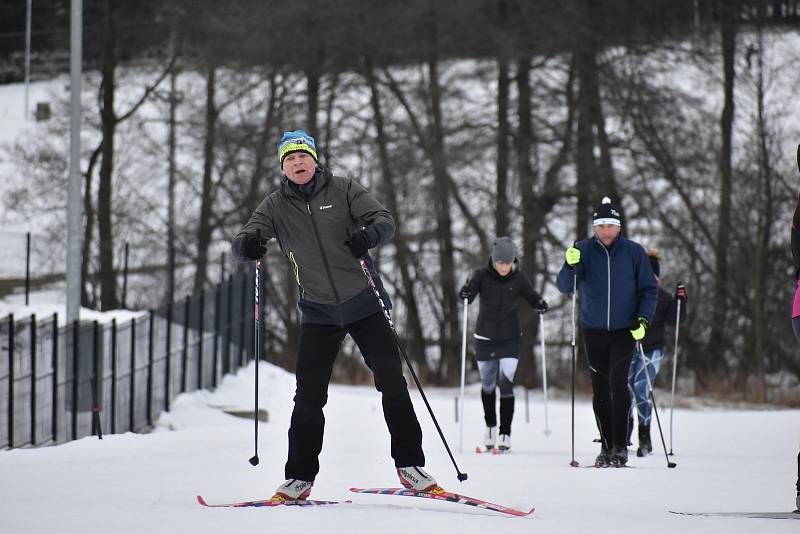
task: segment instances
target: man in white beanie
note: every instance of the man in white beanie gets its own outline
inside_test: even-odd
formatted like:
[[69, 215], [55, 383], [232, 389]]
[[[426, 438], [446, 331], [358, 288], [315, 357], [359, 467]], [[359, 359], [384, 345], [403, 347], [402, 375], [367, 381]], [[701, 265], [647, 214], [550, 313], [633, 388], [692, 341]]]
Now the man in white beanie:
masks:
[[568, 248], [565, 255], [566, 260], [557, 277], [557, 287], [563, 293], [572, 293], [575, 282], [580, 296], [579, 321], [583, 332], [593, 389], [593, 406], [601, 440], [601, 451], [596, 460], [596, 467], [623, 466], [627, 463], [628, 417], [631, 401], [628, 385], [628, 373], [636, 344], [644, 338], [647, 327], [655, 311], [658, 297], [657, 283], [644, 249], [641, 245], [620, 235], [621, 225], [620, 210], [612, 204], [607, 196], [593, 213], [594, 236], [583, 240]]

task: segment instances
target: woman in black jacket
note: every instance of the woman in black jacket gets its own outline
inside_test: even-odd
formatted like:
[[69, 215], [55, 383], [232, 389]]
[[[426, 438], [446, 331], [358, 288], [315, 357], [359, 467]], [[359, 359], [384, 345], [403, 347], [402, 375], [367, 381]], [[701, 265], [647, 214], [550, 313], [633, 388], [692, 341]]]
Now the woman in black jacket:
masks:
[[[511, 425], [514, 411], [514, 398], [513, 381], [519, 357], [521, 331], [517, 314], [517, 300], [521, 297], [541, 313], [547, 312], [548, 305], [534, 289], [529, 279], [519, 269], [515, 245], [509, 237], [499, 237], [495, 240], [489, 265], [473, 272], [472, 276], [460, 290], [459, 297], [471, 302], [480, 294], [480, 308], [474, 336], [478, 363], [482, 385], [481, 394], [486, 425], [484, 444], [488, 451], [497, 446], [501, 450], [508, 450], [510, 446]], [[500, 407], [499, 443], [497, 443], [497, 420], [495, 407], [499, 374]]]

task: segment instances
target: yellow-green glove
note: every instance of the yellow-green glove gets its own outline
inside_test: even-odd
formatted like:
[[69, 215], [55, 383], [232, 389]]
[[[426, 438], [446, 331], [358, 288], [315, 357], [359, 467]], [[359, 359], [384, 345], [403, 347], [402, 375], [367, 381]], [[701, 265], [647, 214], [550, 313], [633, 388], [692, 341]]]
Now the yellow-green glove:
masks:
[[639, 317], [637, 322], [631, 327], [630, 331], [632, 336], [636, 341], [640, 341], [644, 338], [646, 334], [646, 330], [649, 324], [648, 320], [644, 317]]
[[581, 253], [579, 249], [575, 247], [569, 247], [565, 253], [565, 257], [566, 261], [569, 266], [573, 266], [579, 263], [581, 258]]

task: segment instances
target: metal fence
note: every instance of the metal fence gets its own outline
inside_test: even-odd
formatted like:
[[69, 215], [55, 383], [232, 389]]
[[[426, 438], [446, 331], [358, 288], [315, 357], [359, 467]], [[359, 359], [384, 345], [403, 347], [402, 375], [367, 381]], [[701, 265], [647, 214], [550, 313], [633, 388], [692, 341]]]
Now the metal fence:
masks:
[[95, 434], [147, 430], [179, 393], [216, 386], [222, 376], [244, 365], [253, 356], [253, 277], [241, 272], [229, 277], [225, 283], [129, 321], [104, 323], [90, 320], [61, 325], [57, 314], [47, 317], [28, 316], [21, 318], [11, 315], [0, 319], [0, 446], [9, 448], [60, 443]]

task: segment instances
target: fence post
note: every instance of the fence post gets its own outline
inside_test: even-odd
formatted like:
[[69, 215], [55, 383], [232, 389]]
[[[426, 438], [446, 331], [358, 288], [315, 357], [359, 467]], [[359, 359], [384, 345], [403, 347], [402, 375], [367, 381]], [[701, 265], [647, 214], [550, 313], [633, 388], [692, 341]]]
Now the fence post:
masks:
[[188, 295], [184, 301], [184, 322], [183, 341], [181, 367], [181, 393], [186, 392], [187, 382], [188, 351], [188, 340], [190, 309], [190, 300]]
[[136, 372], [136, 318], [133, 316], [131, 323], [130, 371], [129, 386], [130, 390], [129, 407], [129, 429], [131, 432], [135, 432], [135, 401], [136, 397], [135, 392], [136, 382], [135, 378]]
[[148, 347], [148, 367], [147, 390], [147, 416], [148, 426], [152, 427], [153, 423], [153, 390], [154, 356], [154, 349], [153, 345], [154, 337], [155, 312], [150, 309], [149, 316]]
[[111, 433], [116, 434], [117, 393], [117, 325], [116, 318], [112, 318], [111, 325], [111, 334], [112, 338], [111, 345], [111, 400], [111, 413], [110, 415]]
[[29, 305], [30, 279], [30, 267], [31, 245], [31, 232], [27, 232], [26, 237], [26, 254], [25, 295], [25, 306]]
[[220, 285], [224, 284], [225, 280], [226, 270], [226, 260], [225, 255], [223, 252], [221, 255], [220, 253], [221, 274], [220, 281]]
[[37, 338], [36, 315], [31, 315], [30, 332], [30, 341], [31, 345], [30, 349], [31, 365], [31, 400], [30, 405], [31, 427], [31, 445], [36, 446], [36, 399], [37, 357], [36, 346]]
[[170, 404], [171, 376], [171, 330], [172, 320], [173, 304], [170, 300], [167, 305], [166, 341], [165, 383], [164, 410], [168, 412]]
[[79, 337], [79, 320], [74, 320], [72, 325], [73, 345], [73, 375], [72, 379], [73, 383], [72, 390], [72, 440], [77, 440], [78, 428], [78, 399], [79, 377]]
[[212, 374], [212, 387], [217, 388], [218, 378], [219, 354], [220, 321], [220, 306], [222, 286], [220, 284], [215, 291], [214, 318], [214, 332]]
[[59, 333], [58, 326], [58, 314], [54, 312], [53, 317], [52, 354], [52, 370], [53, 374], [52, 383], [52, 434], [53, 444], [57, 443], [58, 423], [58, 348]]
[[9, 331], [8, 342], [9, 350], [8, 354], [9, 358], [9, 381], [8, 416], [8, 447], [13, 449], [14, 429], [14, 357], [15, 335], [15, 326], [13, 313], [9, 317]]
[[101, 379], [99, 371], [99, 323], [96, 319], [93, 323], [93, 342], [92, 365], [92, 379], [90, 385], [92, 389], [92, 434], [98, 436], [98, 439], [102, 439], [102, 427], [100, 417], [100, 385]]
[[199, 298], [198, 337], [198, 344], [197, 348], [198, 364], [197, 363], [198, 374], [197, 389], [199, 390], [203, 389], [203, 346], [204, 324], [205, 289], [203, 289], [200, 294]]

